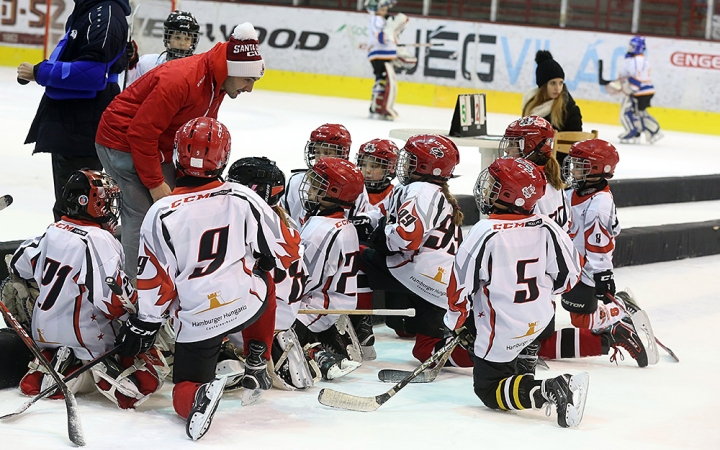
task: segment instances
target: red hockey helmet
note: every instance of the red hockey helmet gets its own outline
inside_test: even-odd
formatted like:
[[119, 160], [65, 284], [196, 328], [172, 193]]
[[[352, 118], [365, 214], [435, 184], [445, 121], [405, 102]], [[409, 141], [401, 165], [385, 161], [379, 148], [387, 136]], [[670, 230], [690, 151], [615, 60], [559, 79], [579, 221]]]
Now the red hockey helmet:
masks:
[[91, 221], [99, 224], [106, 230], [112, 233], [116, 231], [122, 208], [122, 194], [117, 184], [108, 174], [93, 170], [83, 169], [72, 173], [64, 187], [62, 193], [65, 213], [71, 218]]
[[207, 117], [200, 117], [189, 121], [175, 134], [174, 153], [173, 159], [177, 168], [183, 175], [202, 178], [215, 178], [221, 175], [228, 162], [231, 148], [231, 140], [229, 131], [224, 125], [215, 119]]
[[574, 143], [570, 148], [568, 157], [564, 158], [563, 173], [567, 184], [577, 189], [583, 187], [588, 177], [593, 177], [609, 179], [613, 177], [615, 168], [619, 161], [619, 156], [615, 147], [610, 143], [600, 139], [591, 139]]
[[306, 163], [309, 168], [313, 168], [318, 159], [316, 156], [319, 152], [320, 159], [328, 156], [349, 159], [351, 143], [351, 137], [349, 132], [342, 124], [330, 124], [329, 123], [320, 126], [311, 133], [310, 138], [306, 144], [305, 149], [305, 155]]
[[499, 150], [504, 152], [505, 156], [529, 158], [538, 153], [548, 159], [551, 156], [555, 134], [555, 130], [549, 122], [542, 117], [534, 116], [527, 116], [512, 122], [506, 129], [504, 136], [500, 143]]
[[412, 176], [418, 175], [420, 180], [435, 182], [445, 182], [452, 176], [454, 169], [460, 162], [459, 152], [454, 142], [445, 136], [430, 134], [421, 134], [409, 137], [398, 156], [397, 171], [398, 178], [402, 184], [406, 185], [413, 181]]
[[477, 180], [474, 189], [474, 195], [477, 206], [483, 214], [499, 211], [494, 207], [499, 204], [507, 207], [507, 212], [525, 214], [530, 214], [538, 200], [545, 194], [547, 181], [543, 172], [532, 162], [521, 158], [504, 157], [496, 159], [487, 169], [482, 171]]
[[[396, 164], [399, 150], [395, 143], [386, 139], [374, 139], [361, 145], [357, 157], [357, 165], [361, 170], [365, 178], [365, 184], [368, 189], [376, 191], [385, 189], [396, 176]], [[382, 173], [382, 177], [372, 177], [380, 179], [371, 179], [375, 168], [381, 169]]]
[[312, 214], [317, 213], [322, 201], [333, 203], [345, 209], [352, 207], [357, 198], [363, 191], [363, 177], [359, 169], [352, 163], [343, 159], [331, 157], [326, 157], [317, 162], [313, 168], [306, 173], [300, 187], [300, 199], [305, 210]]

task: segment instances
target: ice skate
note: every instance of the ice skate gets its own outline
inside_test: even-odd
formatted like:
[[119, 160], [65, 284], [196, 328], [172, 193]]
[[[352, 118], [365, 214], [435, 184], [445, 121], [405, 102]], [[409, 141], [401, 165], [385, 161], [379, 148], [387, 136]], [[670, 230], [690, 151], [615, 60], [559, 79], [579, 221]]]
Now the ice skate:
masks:
[[565, 428], [578, 426], [582, 420], [589, 384], [589, 374], [585, 372], [575, 375], [566, 374], [552, 379], [543, 380], [541, 388], [541, 395], [546, 401], [545, 406], [547, 407], [546, 414], [549, 415], [550, 409], [553, 404], [556, 408], [558, 425]]
[[244, 390], [242, 398], [242, 405], [246, 406], [255, 402], [260, 396], [263, 391], [269, 390], [272, 386], [272, 379], [267, 370], [267, 362], [263, 355], [267, 348], [264, 342], [252, 340], [249, 344], [249, 353], [245, 362], [245, 373], [241, 383]]
[[361, 363], [349, 359], [327, 350], [318, 348], [317, 344], [307, 345], [305, 350], [309, 358], [313, 360], [318, 368], [323, 379], [328, 380], [332, 380], [346, 375], [360, 367]]
[[648, 130], [645, 130], [644, 133], [645, 139], [647, 143], [652, 144], [656, 143], [658, 141], [664, 137], [664, 136], [659, 130], [655, 132], [654, 133]]
[[377, 356], [374, 346], [375, 338], [373, 331], [372, 317], [368, 315], [363, 316], [352, 316], [351, 320], [360, 345], [362, 356], [362, 360], [365, 361], [375, 360]]
[[193, 440], [198, 440], [202, 438], [209, 428], [218, 405], [219, 401], [222, 396], [227, 378], [221, 377], [199, 387], [195, 395], [195, 399], [190, 413], [188, 416], [186, 424], [186, 434]]
[[607, 333], [609, 344], [615, 351], [611, 357], [611, 361], [616, 361], [617, 352], [622, 348], [626, 350], [637, 363], [639, 367], [646, 367], [648, 364], [648, 355], [643, 344], [638, 335], [636, 330], [628, 316], [622, 320], [615, 323]]
[[540, 344], [537, 342], [533, 342], [524, 348], [518, 356], [517, 359], [517, 374], [535, 374], [535, 370], [539, 360], [538, 355], [540, 348]]

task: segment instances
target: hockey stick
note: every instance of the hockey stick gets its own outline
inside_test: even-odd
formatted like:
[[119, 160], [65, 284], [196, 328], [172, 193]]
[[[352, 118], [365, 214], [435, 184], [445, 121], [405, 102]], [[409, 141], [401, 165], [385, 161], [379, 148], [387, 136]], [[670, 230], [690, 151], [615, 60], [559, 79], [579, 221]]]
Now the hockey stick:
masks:
[[297, 312], [300, 314], [318, 314], [357, 315], [372, 315], [395, 316], [402, 316], [415, 317], [415, 308], [409, 308], [407, 309], [370, 309], [348, 310], [338, 310], [316, 309], [301, 309]]
[[13, 203], [13, 197], [9, 195], [5, 195], [1, 197], [0, 198], [0, 210], [2, 210], [9, 206]]
[[116, 278], [109, 276], [105, 278], [105, 282], [110, 288], [113, 293], [120, 298], [124, 308], [128, 311], [132, 313], [136, 313], [137, 309], [136, 305], [132, 303], [127, 294], [117, 283]]
[[[410, 381], [410, 383], [428, 383], [434, 381], [454, 350], [456, 346], [454, 346], [447, 350], [437, 362], [434, 367], [419, 374]], [[383, 369], [378, 372], [378, 380], [385, 382], [391, 382], [396, 383], [401, 381], [413, 372], [391, 369]]]
[[398, 47], [437, 47], [444, 46], [444, 43], [413, 43], [409, 44], [397, 44]]
[[[135, 11], [131, 15], [129, 28], [127, 45], [131, 45], [134, 26], [134, 22], [135, 16], [141, 5], [139, 2], [135, 7]], [[123, 85], [122, 90], [124, 91], [127, 86], [127, 79], [129, 68], [127, 64], [126, 65], [124, 73]]]
[[8, 324], [12, 327], [28, 347], [34, 355], [55, 381], [57, 385], [63, 393], [67, 411], [68, 436], [71, 442], [78, 446], [84, 446], [85, 442], [77, 404], [75, 397], [64, 382], [60, 376], [46, 359], [38, 345], [32, 339], [4, 304], [0, 301], [0, 311]]
[[[10, 419], [21, 414], [32, 406], [37, 401], [53, 393], [58, 388], [58, 384], [56, 383], [41, 392], [29, 400], [14, 412], [0, 416], [0, 420]], [[78, 377], [108, 357], [116, 354], [119, 350], [121, 346], [116, 346], [102, 354], [100, 356], [81, 367], [64, 378], [64, 381], [67, 382]]]
[[419, 375], [431, 366], [439, 361], [446, 353], [450, 353], [459, 342], [461, 338], [459, 334], [402, 380], [386, 392], [382, 394], [372, 397], [360, 397], [326, 388], [321, 390], [318, 397], [318, 401], [323, 405], [341, 409], [364, 412], [375, 411]]
[[601, 86], [606, 86], [612, 81], [604, 79], [603, 74], [603, 62], [602, 60], [598, 60], [598, 81]]

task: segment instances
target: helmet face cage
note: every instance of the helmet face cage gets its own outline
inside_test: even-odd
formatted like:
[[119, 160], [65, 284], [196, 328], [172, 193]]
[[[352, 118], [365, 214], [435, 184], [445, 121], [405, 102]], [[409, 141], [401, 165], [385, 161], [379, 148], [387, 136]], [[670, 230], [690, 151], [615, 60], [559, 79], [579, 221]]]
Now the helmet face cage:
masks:
[[[182, 11], [173, 11], [164, 22], [163, 42], [167, 53], [167, 60], [171, 60], [185, 57], [193, 55], [196, 49], [199, 39], [199, 25], [195, 18], [191, 13]], [[183, 48], [172, 47], [172, 41], [173, 37], [178, 35], [183, 36], [189, 36], [191, 39], [191, 44], [187, 49]]]
[[309, 214], [315, 214], [319, 209], [320, 203], [327, 195], [329, 184], [328, 180], [318, 173], [313, 170], [309, 170], [304, 176], [300, 186], [300, 199], [303, 207]]
[[122, 208], [122, 194], [117, 184], [109, 175], [92, 170], [82, 170], [73, 172], [63, 190], [63, 196], [66, 214], [72, 218], [87, 220], [100, 224], [102, 228], [112, 233], [117, 229]]
[[476, 204], [482, 214], [489, 215], [491, 212], [495, 202], [499, 195], [501, 186], [500, 183], [491, 176], [487, 168], [481, 172], [476, 181], [473, 192]]
[[347, 160], [349, 160], [349, 148], [345, 148], [341, 145], [318, 141], [317, 142], [307, 141], [305, 148], [305, 157], [306, 163], [310, 169], [321, 159], [327, 157], [335, 157]]
[[233, 163], [228, 171], [227, 176], [228, 181], [239, 183], [248, 187], [258, 194], [269, 206], [275, 206], [283, 194], [285, 189], [285, 177], [281, 170], [276, 166], [275, 162], [265, 157], [248, 157], [239, 159]]
[[565, 158], [563, 165], [563, 178], [565, 179], [565, 183], [574, 189], [578, 189], [583, 187], [587, 177], [590, 173], [592, 165], [591, 161], [587, 159], [578, 157], [569, 156]]
[[412, 176], [415, 172], [417, 168], [417, 156], [403, 148], [400, 151], [398, 158], [396, 169], [398, 179], [402, 185], [406, 185], [410, 184], [412, 180]]
[[[395, 177], [395, 166], [394, 162], [374, 155], [365, 153], [366, 154], [358, 154], [357, 159], [357, 167], [363, 172], [364, 178], [364, 183], [367, 188], [374, 190], [383, 189], [390, 185], [391, 180]], [[368, 172], [379, 168], [382, 172], [382, 176], [377, 180], [372, 180], [365, 176], [366, 168]]]
[[177, 169], [184, 175], [202, 178], [215, 178], [220, 176], [228, 163], [231, 147], [231, 139], [228, 129], [221, 123], [215, 119], [207, 117], [201, 117], [191, 120], [178, 130], [175, 136], [173, 160]]
[[504, 136], [500, 142], [499, 147], [499, 151], [502, 155], [512, 157], [525, 157], [524, 152], [525, 144], [525, 140], [523, 137], [511, 136]]

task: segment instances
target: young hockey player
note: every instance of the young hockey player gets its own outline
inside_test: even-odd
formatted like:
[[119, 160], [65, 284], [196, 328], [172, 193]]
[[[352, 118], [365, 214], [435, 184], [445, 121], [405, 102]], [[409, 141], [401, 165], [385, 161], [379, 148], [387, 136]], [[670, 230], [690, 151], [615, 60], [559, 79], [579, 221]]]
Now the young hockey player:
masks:
[[242, 330], [247, 353], [242, 386], [246, 389], [243, 401], [254, 398], [259, 391], [270, 389], [272, 382], [266, 369], [275, 321], [275, 292], [273, 278], [267, 274], [275, 268], [275, 256], [284, 251], [278, 247], [282, 239], [278, 217], [256, 193], [241, 184], [223, 182], [220, 177], [227, 164], [230, 152], [230, 136], [226, 127], [213, 118], [202, 117], [188, 121], [176, 134], [174, 160], [179, 176], [176, 187], [169, 196], [157, 201], [149, 210], [142, 225], [138, 274], [138, 312], [125, 323], [118, 337], [122, 356], [145, 352], [168, 313], [173, 319], [176, 336], [173, 381], [173, 406], [178, 415], [187, 419], [186, 433], [193, 440], [199, 439], [206, 433], [223, 392], [227, 377], [215, 378], [216, 365], [223, 338]]
[[[306, 163], [311, 170], [315, 163], [326, 157], [334, 157], [349, 160], [351, 141], [350, 133], [342, 124], [323, 124], [312, 132], [304, 150]], [[366, 189], [362, 185], [362, 191], [355, 201], [351, 208], [345, 210], [346, 216], [355, 227], [359, 238], [360, 242], [366, 242], [370, 233], [377, 225], [383, 213], [370, 202]], [[299, 197], [300, 185], [308, 169], [294, 170], [287, 184], [286, 192], [282, 199], [282, 205], [296, 223], [304, 224], [307, 213]], [[363, 352], [364, 359], [368, 360], [375, 359], [376, 355], [374, 348], [374, 335], [370, 318], [365, 316], [353, 316], [352, 321]], [[368, 285], [364, 272], [360, 269], [357, 279], [358, 297], [357, 308], [362, 309], [372, 309], [372, 292]]]
[[159, 54], [146, 54], [139, 56], [136, 42], [131, 40], [130, 47], [133, 51], [129, 58], [128, 70], [124, 81], [120, 79], [119, 84], [125, 88], [150, 70], [168, 61], [193, 55], [199, 41], [199, 24], [191, 12], [177, 10], [170, 13], [163, 24], [163, 43], [166, 50]]
[[307, 275], [302, 257], [304, 250], [297, 226], [281, 207], [279, 201], [285, 191], [285, 176], [274, 162], [264, 157], [250, 157], [240, 159], [233, 163], [228, 171], [228, 181], [240, 183], [255, 191], [270, 206], [280, 219], [284, 242], [280, 244], [284, 252], [275, 256], [277, 264], [274, 270], [274, 276], [277, 303], [274, 338], [271, 353], [273, 365], [271, 375], [275, 386], [286, 390], [305, 389], [314, 385], [314, 379], [304, 355], [303, 350], [294, 331], [291, 327], [297, 318], [306, 283]]
[[[350, 209], [363, 189], [362, 174], [356, 166], [345, 159], [327, 157], [320, 160], [305, 174], [300, 190], [301, 201], [308, 214], [307, 219], [301, 230], [301, 238], [305, 249], [303, 257], [309, 276], [303, 301], [307, 309], [355, 309], [357, 304], [357, 293], [356, 277], [358, 269], [359, 243], [355, 229], [345, 216], [345, 210]], [[332, 314], [302, 314], [293, 326], [301, 344], [306, 348], [319, 367], [323, 378], [328, 380], [343, 376], [360, 366], [358, 355], [352, 356], [346, 337], [342, 336], [335, 325], [340, 316]], [[311, 347], [318, 341], [322, 347]]]
[[391, 183], [396, 176], [396, 165], [399, 149], [395, 143], [386, 139], [374, 139], [361, 145], [356, 159], [358, 168], [360, 169], [363, 175], [366, 189], [368, 193], [370, 203], [379, 208], [381, 213], [385, 215], [388, 209], [390, 197], [393, 191], [394, 187]]
[[545, 193], [535, 204], [534, 213], [544, 214], [552, 219], [567, 232], [569, 228], [569, 207], [564, 190], [566, 186], [562, 178], [561, 167], [552, 152], [555, 135], [555, 131], [549, 121], [537, 116], [528, 116], [514, 121], [507, 127], [503, 138], [500, 144], [500, 149], [507, 156], [527, 159], [536, 164], [546, 177], [547, 185]]
[[[56, 370], [64, 377], [113, 347], [116, 327], [112, 321], [126, 318], [128, 312], [134, 312], [137, 296], [122, 269], [124, 256], [120, 245], [113, 235], [119, 220], [123, 199], [115, 181], [107, 175], [97, 171], [83, 170], [72, 173], [62, 193], [65, 214], [61, 220], [49, 226], [44, 234], [21, 244], [9, 263], [10, 282], [3, 287], [3, 301], [11, 303], [10, 298], [26, 297], [22, 304], [15, 306], [27, 312], [32, 312], [27, 320], [33, 338]], [[154, 350], [136, 361], [134, 358], [108, 358], [90, 371], [67, 383], [72, 392], [85, 391], [95, 379], [97, 389], [121, 408], [134, 408], [161, 387], [167, 367]], [[55, 383], [37, 360], [30, 364], [30, 369], [21, 381], [20, 388], [24, 394], [33, 396]], [[125, 295], [120, 297], [114, 294], [105, 282], [106, 277], [112, 277], [125, 289]], [[28, 284], [35, 287], [36, 302], [27, 302], [27, 296], [19, 295], [28, 290]], [[6, 295], [12, 287], [16, 295]], [[59, 391], [52, 398], [62, 398]]]
[[624, 62], [620, 66], [618, 73], [619, 78], [617, 82], [625, 96], [621, 107], [620, 120], [625, 130], [619, 137], [622, 143], [639, 143], [640, 134], [644, 134], [647, 142], [653, 144], [664, 136], [660, 132], [660, 127], [656, 119], [649, 115], [647, 111], [654, 93], [654, 88], [651, 78], [651, 66], [644, 54], [646, 49], [645, 38], [641, 36], [635, 36], [630, 41]]
[[370, 108], [370, 118], [375, 118], [393, 121], [399, 116], [394, 109], [395, 98], [397, 91], [397, 84], [394, 67], [394, 63], [397, 58], [397, 38], [407, 24], [408, 18], [405, 14], [399, 13], [393, 16], [389, 14], [389, 10], [396, 2], [392, 0], [366, 0], [366, 9], [371, 15], [369, 28], [368, 53], [368, 59], [372, 66], [375, 77]]
[[[450, 139], [442, 136], [422, 134], [410, 137], [399, 154], [396, 167], [398, 178], [402, 185], [394, 188], [387, 215], [387, 222], [378, 227], [371, 238], [371, 249], [364, 250], [362, 258], [371, 288], [386, 291], [386, 305], [393, 308], [415, 307], [416, 317], [385, 321], [389, 326], [405, 336], [415, 334], [414, 356], [422, 362], [445, 343], [442, 320], [447, 306], [446, 289], [454, 255], [462, 239], [460, 226], [463, 216], [454, 197], [450, 194], [447, 183], [459, 161], [459, 151]], [[458, 349], [451, 359], [451, 364], [469, 367], [471, 362], [466, 351]]]
[[610, 349], [614, 349], [611, 362], [620, 348], [625, 348], [641, 368], [648, 365], [648, 354], [630, 319], [610, 298], [615, 295], [615, 286], [612, 259], [616, 236], [621, 232], [613, 199], [607, 180], [612, 177], [619, 158], [617, 151], [613, 145], [600, 139], [590, 139], [573, 144], [563, 166], [566, 181], [574, 188], [570, 193], [571, 214], [570, 237], [585, 262], [581, 281], [570, 290], [562, 295], [561, 305], [570, 313], [572, 323], [576, 328], [561, 329], [543, 342], [539, 355], [550, 359], [608, 354]]
[[581, 270], [581, 259], [570, 238], [554, 221], [543, 215], [533, 214], [533, 206], [545, 194], [546, 182], [544, 174], [532, 163], [524, 159], [504, 157], [496, 160], [480, 174], [475, 185], [474, 194], [479, 209], [490, 217], [477, 223], [466, 237], [457, 251], [447, 289], [448, 307], [445, 322], [450, 329], [458, 330], [469, 318], [477, 333], [459, 332], [472, 347], [474, 391], [485, 405], [493, 409], [509, 410], [538, 409], [555, 404], [558, 424], [562, 427], [575, 427], [582, 420], [589, 379], [587, 372], [573, 376], [566, 374], [552, 379], [536, 380], [532, 374], [518, 372], [517, 362], [520, 351], [535, 340], [551, 322], [555, 312], [551, 294], [565, 292], [578, 281]]

